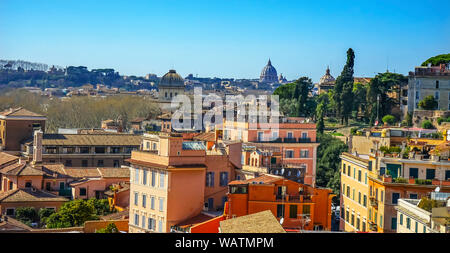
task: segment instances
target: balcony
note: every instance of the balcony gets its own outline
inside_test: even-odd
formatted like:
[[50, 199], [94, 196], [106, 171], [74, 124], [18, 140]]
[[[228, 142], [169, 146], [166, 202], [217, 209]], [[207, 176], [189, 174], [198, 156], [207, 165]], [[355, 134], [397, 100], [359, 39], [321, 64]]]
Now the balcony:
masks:
[[370, 204], [373, 208], [378, 209], [378, 201], [374, 198], [376, 197], [372, 197], [368, 198], [370, 199]]
[[60, 196], [67, 197], [71, 197], [72, 195], [72, 189], [70, 188], [68, 189], [61, 189], [58, 191], [58, 195]]
[[303, 195], [291, 195], [285, 194], [287, 195], [275, 195], [276, 202], [277, 201], [293, 202], [298, 203], [310, 203], [312, 202], [311, 195], [301, 194]]

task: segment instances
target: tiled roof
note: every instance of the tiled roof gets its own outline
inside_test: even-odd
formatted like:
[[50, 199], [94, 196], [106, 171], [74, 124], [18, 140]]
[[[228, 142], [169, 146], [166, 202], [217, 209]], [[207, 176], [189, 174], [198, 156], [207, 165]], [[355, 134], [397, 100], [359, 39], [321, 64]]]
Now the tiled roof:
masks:
[[24, 162], [20, 163], [15, 163], [11, 165], [7, 166], [0, 171], [2, 174], [20, 176], [40, 176], [44, 175], [44, 172], [29, 165], [28, 165]]
[[26, 188], [24, 189], [19, 189], [11, 190], [6, 192], [0, 193], [0, 203], [15, 202], [54, 202], [69, 201], [66, 198], [57, 196], [48, 192], [36, 189], [34, 191], [30, 188]]
[[43, 146], [140, 146], [142, 141], [142, 136], [138, 135], [124, 134], [44, 134], [42, 142]]
[[105, 178], [129, 178], [130, 176], [130, 170], [125, 168], [97, 168], [97, 169], [102, 177]]
[[220, 221], [220, 229], [222, 233], [286, 233], [286, 232], [275, 217], [270, 210], [266, 210], [261, 212], [243, 216], [222, 221]]
[[202, 133], [198, 135], [193, 138], [194, 140], [205, 141], [214, 142], [215, 140], [215, 133], [213, 132], [209, 132], [205, 133]]
[[136, 118], [130, 121], [132, 123], [140, 123], [146, 120], [146, 118]]
[[11, 116], [34, 117], [44, 117], [44, 116], [27, 110], [20, 107], [18, 108], [12, 108], [5, 110], [1, 112], [0, 113], [1, 116]]
[[181, 222], [176, 225], [177, 226], [181, 228], [186, 228], [191, 227], [197, 224], [202, 223], [215, 218], [210, 215], [205, 215], [207, 214], [200, 213], [199, 215], [192, 217]]
[[283, 177], [276, 176], [272, 175], [266, 175], [265, 173], [265, 175], [250, 179], [246, 180], [236, 180], [229, 183], [229, 185], [249, 184], [251, 184], [254, 182], [258, 183], [258, 185], [261, 181], [264, 184], [271, 184], [278, 181], [283, 179]]
[[0, 166], [2, 165], [19, 159], [19, 157], [12, 155], [9, 154], [4, 152], [0, 152]]

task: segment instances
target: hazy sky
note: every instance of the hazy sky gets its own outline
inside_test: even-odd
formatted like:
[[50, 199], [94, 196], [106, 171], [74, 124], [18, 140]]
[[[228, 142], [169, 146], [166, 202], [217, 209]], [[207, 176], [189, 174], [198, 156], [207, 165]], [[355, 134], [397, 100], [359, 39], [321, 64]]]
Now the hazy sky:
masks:
[[351, 46], [355, 51], [355, 76], [373, 76], [379, 72], [384, 72], [389, 64], [389, 70], [405, 74], [431, 56], [450, 52], [450, 1], [411, 0], [407, 1], [338, 1], [226, 0], [209, 0], [205, 1], [187, 0], [131, 1], [33, 0], [0, 0], [0, 59], [23, 60], [63, 66], [86, 66], [90, 68], [113, 68], [125, 75], [143, 75], [155, 72], [159, 77], [173, 67], [184, 77], [191, 73], [204, 77], [258, 78], [269, 57], [279, 73], [283, 73], [289, 80], [304, 76], [311, 77], [315, 83], [324, 74], [326, 66], [330, 65], [332, 75], [338, 77], [346, 60], [346, 50]]

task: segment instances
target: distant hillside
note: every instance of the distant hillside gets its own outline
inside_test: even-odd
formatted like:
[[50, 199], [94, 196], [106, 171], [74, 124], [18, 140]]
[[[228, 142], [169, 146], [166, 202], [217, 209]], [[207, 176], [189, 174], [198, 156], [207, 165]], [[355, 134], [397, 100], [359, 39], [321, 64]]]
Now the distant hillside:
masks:
[[[46, 64], [40, 63], [36, 63], [20, 60], [1, 60], [0, 58], [0, 69], [9, 68], [15, 70], [17, 70], [19, 67], [24, 69], [25, 70], [30, 70], [47, 71], [49, 68], [50, 67]], [[10, 67], [6, 67], [5, 65], [9, 65], [7, 64], [11, 65]], [[59, 68], [63, 68], [61, 67], [56, 67]]]
[[431, 62], [432, 66], [437, 66], [443, 63], [447, 64], [450, 63], [450, 54], [442, 54], [430, 58], [424, 62], [423, 62], [421, 66], [427, 66], [429, 62], [430, 64]]

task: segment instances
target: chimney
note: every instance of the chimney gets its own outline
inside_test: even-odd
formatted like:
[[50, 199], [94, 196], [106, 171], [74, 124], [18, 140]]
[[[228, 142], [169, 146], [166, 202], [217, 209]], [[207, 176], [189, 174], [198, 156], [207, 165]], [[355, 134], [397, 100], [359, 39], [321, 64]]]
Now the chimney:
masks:
[[37, 130], [34, 132], [33, 151], [33, 160], [32, 162], [33, 166], [41, 166], [42, 164], [42, 142], [43, 134], [42, 130]]

